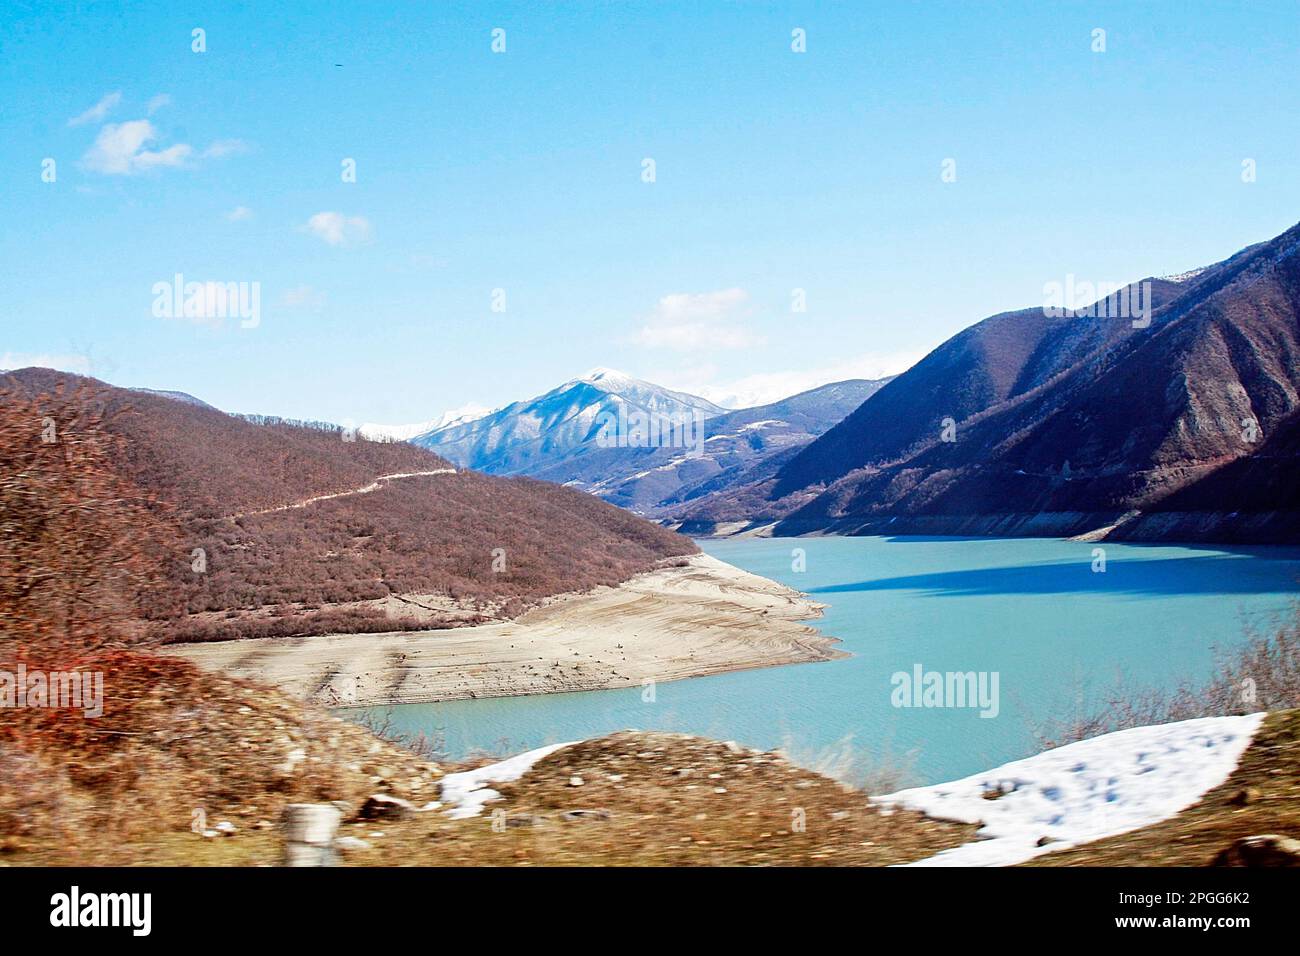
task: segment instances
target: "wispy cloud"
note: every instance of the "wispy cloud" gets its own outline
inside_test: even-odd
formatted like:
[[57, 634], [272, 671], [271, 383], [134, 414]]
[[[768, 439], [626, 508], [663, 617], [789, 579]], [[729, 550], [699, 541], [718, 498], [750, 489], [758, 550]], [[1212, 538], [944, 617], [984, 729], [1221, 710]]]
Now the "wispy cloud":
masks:
[[151, 98], [147, 107], [147, 114], [151, 115], [171, 104], [172, 100], [171, 96], [167, 94], [158, 94]]
[[105, 116], [121, 102], [122, 96], [121, 91], [115, 91], [104, 96], [93, 106], [77, 116], [68, 120], [67, 126], [74, 127], [103, 120]]
[[657, 348], [667, 348], [679, 351], [698, 351], [712, 349], [735, 349], [761, 344], [762, 339], [745, 329], [741, 321], [749, 296], [743, 289], [731, 288], [703, 293], [673, 293], [660, 298], [654, 310], [632, 338], [634, 344]]
[[131, 175], [160, 167], [181, 166], [193, 153], [192, 147], [182, 143], [159, 150], [146, 148], [159, 140], [158, 132], [149, 120], [141, 119], [117, 124], [108, 124], [101, 129], [93, 145], [83, 158], [83, 163], [88, 169], [108, 175]]
[[228, 221], [235, 222], [251, 220], [254, 215], [251, 209], [240, 204], [224, 215]]
[[217, 141], [208, 146], [202, 154], [204, 158], [222, 158], [247, 152], [249, 148], [247, 143], [239, 139], [226, 139]]
[[312, 215], [303, 226], [304, 230], [333, 246], [351, 245], [367, 241], [371, 237], [373, 230], [368, 220], [360, 216], [346, 216], [341, 213], [332, 211], [323, 211]]

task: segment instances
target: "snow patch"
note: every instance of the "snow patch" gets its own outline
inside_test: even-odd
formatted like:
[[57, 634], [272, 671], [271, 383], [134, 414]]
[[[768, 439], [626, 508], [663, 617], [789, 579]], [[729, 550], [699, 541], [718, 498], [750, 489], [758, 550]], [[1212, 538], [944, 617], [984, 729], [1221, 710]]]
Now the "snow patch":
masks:
[[437, 419], [413, 424], [392, 425], [376, 423], [364, 423], [355, 430], [364, 438], [373, 441], [380, 441], [385, 440], [397, 442], [404, 442], [438, 426]]
[[[1119, 731], [1057, 748], [949, 783], [905, 790], [877, 798], [874, 802], [919, 810], [934, 818], [984, 824], [975, 841], [908, 865], [925, 866], [1010, 866], [1039, 855], [1157, 823], [1196, 803], [1204, 793], [1224, 782], [1236, 766], [1264, 717], [1263, 713], [1244, 716], [1213, 717]], [[993, 800], [984, 796], [995, 791], [1003, 794]], [[1052, 841], [1038, 847], [1040, 838]]]
[[463, 819], [480, 815], [485, 804], [501, 797], [499, 792], [490, 788], [487, 784], [512, 782], [519, 779], [538, 762], [555, 751], [572, 745], [577, 742], [567, 742], [535, 749], [477, 769], [445, 775], [441, 782], [441, 801], [452, 806], [445, 814], [454, 819]]
[[375, 423], [364, 423], [357, 430], [363, 438], [370, 440], [385, 440], [404, 442], [428, 432], [476, 421], [488, 415], [492, 410], [473, 402], [445, 412], [438, 418], [411, 424], [390, 425]]
[[1161, 277], [1163, 280], [1175, 283], [1181, 283], [1189, 281], [1205, 272], [1207, 267], [1199, 268], [1176, 274]]
[[601, 386], [608, 390], [619, 390], [633, 386], [643, 384], [639, 381], [626, 373], [614, 369], [598, 366], [587, 372], [579, 381]]

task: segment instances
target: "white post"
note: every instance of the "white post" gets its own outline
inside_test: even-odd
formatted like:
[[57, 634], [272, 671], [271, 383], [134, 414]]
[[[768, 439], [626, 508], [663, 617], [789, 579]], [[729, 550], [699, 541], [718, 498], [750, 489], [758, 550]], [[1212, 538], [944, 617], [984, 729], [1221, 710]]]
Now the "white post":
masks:
[[329, 866], [335, 864], [334, 837], [341, 818], [339, 808], [329, 804], [290, 804], [285, 807], [283, 822], [285, 845], [284, 865], [292, 867]]

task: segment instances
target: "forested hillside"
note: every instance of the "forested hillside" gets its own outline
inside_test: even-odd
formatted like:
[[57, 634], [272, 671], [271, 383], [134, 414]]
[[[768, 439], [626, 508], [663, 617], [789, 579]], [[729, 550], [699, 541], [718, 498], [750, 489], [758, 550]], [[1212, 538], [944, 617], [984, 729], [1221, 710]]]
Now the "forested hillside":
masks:
[[[161, 554], [162, 584], [143, 594], [127, 588], [125, 598], [164, 640], [196, 639], [449, 626], [518, 610], [549, 595], [617, 583], [668, 558], [695, 552], [691, 541], [582, 493], [537, 481], [454, 472], [439, 456], [405, 443], [370, 442], [335, 428], [249, 421], [205, 407], [38, 368], [0, 375], [0, 408], [19, 457], [5, 457], [6, 480], [36, 485], [69, 452], [97, 441], [106, 474], [131, 493], [115, 497], [132, 503], [119, 522]], [[22, 565], [16, 551], [5, 558], [11, 568]], [[21, 477], [10, 473], [20, 459], [26, 469]]]

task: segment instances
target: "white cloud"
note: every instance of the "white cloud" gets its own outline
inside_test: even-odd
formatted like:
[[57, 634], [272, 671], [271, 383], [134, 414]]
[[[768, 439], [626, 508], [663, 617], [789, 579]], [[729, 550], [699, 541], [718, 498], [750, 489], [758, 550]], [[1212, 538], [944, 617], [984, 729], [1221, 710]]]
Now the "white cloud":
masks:
[[147, 108], [148, 115], [152, 115], [159, 110], [171, 104], [172, 100], [171, 96], [167, 94], [158, 94], [149, 101]]
[[753, 374], [728, 382], [711, 382], [715, 371], [711, 368], [696, 369], [682, 376], [693, 384], [675, 385], [671, 387], [700, 396], [727, 408], [742, 408], [767, 404], [822, 385], [850, 379], [877, 379], [901, 373], [909, 368], [926, 353], [906, 351], [891, 353], [870, 353], [829, 365], [800, 370]]
[[140, 119], [117, 124], [108, 124], [102, 128], [93, 145], [83, 158], [84, 165], [91, 170], [109, 175], [130, 175], [163, 166], [182, 166], [194, 150], [187, 144], [177, 144], [162, 150], [152, 150], [145, 147], [158, 141], [158, 134], [151, 121]]
[[[160, 167], [183, 167], [196, 156], [194, 148], [187, 143], [179, 143], [163, 149], [152, 148], [160, 138], [159, 132], [149, 119], [136, 119], [117, 124], [107, 124], [102, 127], [93, 145], [83, 158], [83, 165], [88, 169], [108, 175], [131, 175]], [[227, 139], [213, 142], [197, 158], [221, 158], [247, 151], [248, 145], [240, 139]]]
[[667, 348], [679, 351], [698, 351], [710, 349], [735, 349], [761, 344], [763, 340], [743, 327], [740, 321], [749, 296], [743, 289], [732, 288], [704, 293], [673, 293], [660, 298], [655, 309], [632, 338], [634, 344], [655, 348]]
[[350, 245], [368, 240], [372, 233], [371, 223], [363, 217], [357, 216], [347, 217], [340, 213], [331, 211], [323, 211], [312, 215], [302, 228], [329, 244], [335, 246]]
[[225, 218], [229, 221], [233, 222], [246, 221], [253, 218], [253, 211], [246, 206], [240, 205], [234, 208], [225, 214]]
[[89, 375], [92, 364], [87, 356], [74, 354], [24, 353], [5, 352], [0, 358], [0, 370], [9, 370], [30, 367], [50, 368], [61, 371], [84, 375]]
[[326, 294], [309, 285], [304, 284], [286, 291], [282, 297], [282, 304], [292, 308], [318, 308], [324, 305], [326, 298]]
[[738, 287], [706, 293], [675, 293], [664, 296], [660, 299], [656, 308], [656, 316], [665, 322], [682, 322], [694, 320], [706, 320], [724, 317], [747, 301], [749, 295]]
[[119, 104], [122, 98], [121, 91], [105, 94], [95, 105], [79, 115], [68, 120], [67, 124], [70, 128], [88, 123], [101, 121], [107, 114]]

